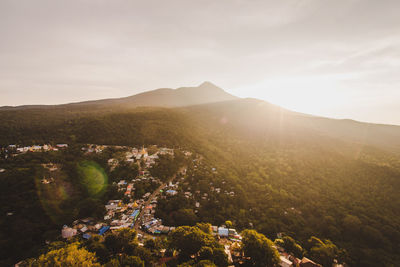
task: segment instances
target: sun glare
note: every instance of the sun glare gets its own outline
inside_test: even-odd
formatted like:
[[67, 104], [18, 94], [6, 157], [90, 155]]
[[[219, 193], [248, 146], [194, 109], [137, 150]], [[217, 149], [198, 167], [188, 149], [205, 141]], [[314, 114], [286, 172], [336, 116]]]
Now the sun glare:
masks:
[[[283, 107], [295, 111], [313, 114], [323, 114], [336, 107], [346, 104], [349, 100], [349, 96], [344, 85], [340, 81], [338, 77], [322, 76], [293, 76], [289, 77], [280, 77], [266, 80], [263, 82], [253, 86], [247, 92], [251, 93], [252, 97], [261, 98], [269, 102]], [[335, 102], [335, 107], [333, 105]]]

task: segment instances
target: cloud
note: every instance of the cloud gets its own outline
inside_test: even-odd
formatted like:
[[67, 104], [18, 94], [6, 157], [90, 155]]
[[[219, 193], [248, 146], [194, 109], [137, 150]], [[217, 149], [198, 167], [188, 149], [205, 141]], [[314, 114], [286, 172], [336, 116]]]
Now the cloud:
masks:
[[[123, 0], [105, 1], [3, 0], [0, 4], [0, 90], [2, 94], [0, 105], [10, 105], [42, 103], [59, 103], [107, 97], [125, 96], [160, 87], [175, 87], [198, 84], [204, 80], [210, 80], [235, 93], [242, 95], [247, 93], [246, 88], [260, 88], [259, 84], [272, 84], [278, 81], [295, 85], [284, 80], [301, 81], [303, 87], [314, 81], [316, 85], [335, 84], [337, 88], [327, 85], [320, 89], [329, 93], [350, 90], [358, 97], [363, 97], [362, 92], [369, 91], [368, 95], [394, 95], [398, 87], [399, 48], [400, 4], [397, 0], [345, 0], [331, 1], [309, 0], [268, 1], [227, 0], [213, 1], [209, 0], [193, 1], [180, 0], [160, 1], [129, 1]], [[263, 98], [268, 88], [254, 92], [254, 96]], [[332, 108], [332, 115], [341, 107]], [[386, 101], [377, 97], [377, 102]]]

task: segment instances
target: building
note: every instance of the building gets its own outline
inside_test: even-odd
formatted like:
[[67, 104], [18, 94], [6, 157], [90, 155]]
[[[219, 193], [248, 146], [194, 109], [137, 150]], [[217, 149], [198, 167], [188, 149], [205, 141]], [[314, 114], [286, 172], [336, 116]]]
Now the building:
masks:
[[57, 144], [56, 147], [61, 148], [68, 148], [68, 144]]
[[140, 154], [145, 160], [148, 156], [148, 154], [143, 145], [143, 147], [141, 151]]
[[284, 267], [289, 267], [293, 266], [292, 262], [288, 259], [285, 257], [281, 255], [280, 258], [281, 262], [280, 262], [279, 266]]
[[75, 229], [71, 228], [66, 225], [64, 225], [62, 231], [61, 230], [62, 237], [67, 239], [72, 237], [76, 235], [77, 233], [77, 229]]
[[322, 267], [322, 265], [316, 263], [309, 259], [305, 257], [304, 256], [299, 265], [301, 267]]
[[108, 226], [103, 226], [99, 231], [99, 235], [102, 235], [110, 229], [110, 227]]
[[218, 235], [221, 237], [228, 237], [229, 235], [229, 230], [228, 228], [220, 227], [218, 229]]
[[177, 194], [177, 191], [175, 190], [168, 190], [167, 189], [166, 194], [173, 196]]

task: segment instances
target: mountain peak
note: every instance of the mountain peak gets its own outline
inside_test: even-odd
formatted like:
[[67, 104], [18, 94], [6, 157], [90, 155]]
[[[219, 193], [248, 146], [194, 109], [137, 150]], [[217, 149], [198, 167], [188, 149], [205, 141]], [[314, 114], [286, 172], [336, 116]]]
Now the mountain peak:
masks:
[[203, 81], [205, 82], [201, 83], [198, 87], [202, 88], [207, 87], [209, 88], [212, 87], [220, 89], [219, 87], [212, 83], [208, 81]]

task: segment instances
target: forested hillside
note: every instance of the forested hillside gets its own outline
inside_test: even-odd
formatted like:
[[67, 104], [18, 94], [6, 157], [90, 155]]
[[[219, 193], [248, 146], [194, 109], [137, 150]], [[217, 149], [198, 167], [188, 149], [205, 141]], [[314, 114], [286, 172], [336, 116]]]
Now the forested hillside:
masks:
[[[0, 145], [16, 144], [67, 143], [71, 144], [88, 143], [142, 146], [153, 144], [188, 148], [202, 155], [207, 165], [217, 169], [217, 175], [207, 172], [197, 175], [191, 182], [191, 186], [207, 190], [203, 185], [213, 181], [225, 181], [230, 188], [237, 193], [234, 202], [227, 198], [218, 199], [217, 204], [196, 214], [197, 220], [218, 223], [229, 218], [240, 230], [251, 226], [274, 240], [276, 233], [284, 232], [304, 243], [312, 235], [333, 240], [339, 247], [347, 249], [349, 265], [364, 266], [394, 265], [399, 262], [400, 240], [400, 202], [398, 195], [400, 188], [400, 158], [399, 153], [400, 127], [366, 124], [317, 118], [288, 111], [258, 100], [246, 99], [182, 108], [91, 109], [87, 106], [76, 109], [53, 108], [10, 111], [6, 110], [0, 112]], [[17, 190], [11, 190], [11, 177], [7, 176], [7, 188], [2, 187], [2, 201], [14, 200], [23, 202], [27, 199], [11, 197]], [[192, 208], [190, 203], [182, 203], [182, 208]], [[1, 183], [6, 182], [0, 173]]]

